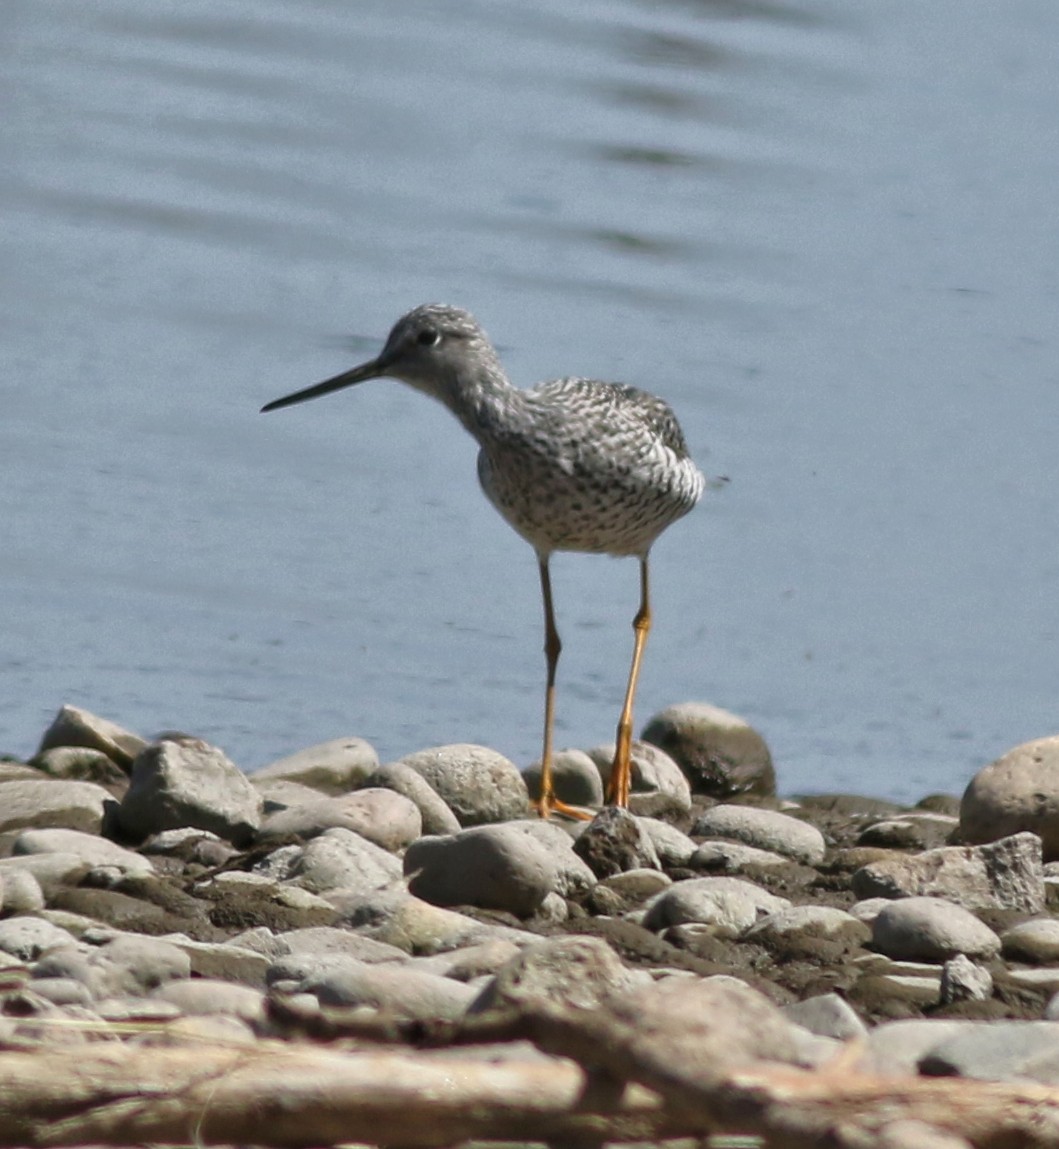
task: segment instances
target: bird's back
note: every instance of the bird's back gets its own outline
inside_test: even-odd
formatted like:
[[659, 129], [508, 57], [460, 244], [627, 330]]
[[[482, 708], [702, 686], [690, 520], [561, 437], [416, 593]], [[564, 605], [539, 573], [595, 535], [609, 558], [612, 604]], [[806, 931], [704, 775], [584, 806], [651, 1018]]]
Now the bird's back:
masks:
[[518, 393], [518, 402], [495, 425], [480, 432], [479, 475], [484, 491], [513, 527], [542, 553], [561, 549], [614, 554], [644, 554], [661, 531], [696, 505], [705, 480], [689, 456], [681, 428], [669, 405], [659, 398], [631, 386], [566, 376]]

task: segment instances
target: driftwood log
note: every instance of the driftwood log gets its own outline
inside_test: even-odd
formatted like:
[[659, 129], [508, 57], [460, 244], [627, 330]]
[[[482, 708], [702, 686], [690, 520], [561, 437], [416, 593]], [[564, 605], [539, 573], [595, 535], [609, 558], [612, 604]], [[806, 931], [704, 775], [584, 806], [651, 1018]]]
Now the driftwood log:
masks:
[[[939, 1078], [885, 1078], [856, 1073], [840, 1066], [815, 1073], [764, 1062], [705, 1076], [640, 1054], [624, 1032], [609, 1032], [605, 1017], [555, 1016], [536, 1020], [542, 1043], [553, 1049], [566, 1045], [574, 1057], [504, 1062], [468, 1058], [455, 1051], [323, 1048], [309, 1044], [262, 1041], [246, 1047], [158, 1047], [109, 1042], [31, 1052], [0, 1052], [0, 1146], [243, 1144], [284, 1147], [325, 1146], [351, 1142], [436, 1148], [474, 1139], [586, 1143], [641, 1141], [726, 1132], [760, 1136], [762, 1144], [790, 1149], [862, 1149], [880, 1144], [880, 1134], [904, 1122], [917, 1122], [960, 1137], [979, 1149], [1059, 1149], [1059, 1090], [1028, 1084], [1001, 1084]], [[605, 1064], [606, 1072], [581, 1066], [578, 1059]]]

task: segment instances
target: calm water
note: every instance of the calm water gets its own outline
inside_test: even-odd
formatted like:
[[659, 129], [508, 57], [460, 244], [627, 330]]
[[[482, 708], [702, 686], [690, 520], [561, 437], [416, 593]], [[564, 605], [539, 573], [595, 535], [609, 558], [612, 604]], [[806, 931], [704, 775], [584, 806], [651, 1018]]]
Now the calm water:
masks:
[[[770, 740], [784, 791], [841, 788], [905, 798], [963, 786], [972, 771], [1019, 741], [1059, 731], [1057, 287], [1059, 283], [1059, 7], [1051, 0], [621, 2], [279, 2], [6, 0], [0, 133], [0, 750], [26, 755], [61, 702], [77, 703], [146, 734], [175, 726], [212, 739], [248, 770], [321, 738], [358, 733], [388, 758], [443, 741], [485, 741], [525, 765], [537, 754], [544, 658], [534, 557], [476, 490], [473, 443], [443, 409], [388, 381], [263, 418], [259, 405], [371, 355], [399, 312], [428, 299], [470, 306], [497, 341], [516, 382], [573, 372], [636, 382], [672, 400], [703, 469], [732, 479], [655, 548], [656, 625], [643, 676], [639, 718], [674, 700], [707, 699], [748, 716]], [[564, 555], [554, 572], [565, 650], [560, 675], [559, 741], [586, 746], [611, 737], [626, 673], [637, 592], [635, 563]]]

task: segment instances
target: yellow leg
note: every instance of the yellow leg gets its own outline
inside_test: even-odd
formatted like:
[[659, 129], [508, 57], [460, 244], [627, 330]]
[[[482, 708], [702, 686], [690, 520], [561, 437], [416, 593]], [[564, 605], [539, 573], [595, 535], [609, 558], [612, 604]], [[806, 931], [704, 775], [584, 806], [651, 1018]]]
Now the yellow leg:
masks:
[[646, 554], [640, 559], [641, 597], [640, 607], [633, 621], [635, 639], [631, 668], [624, 702], [617, 730], [616, 747], [609, 784], [607, 790], [607, 801], [611, 804], [623, 808], [628, 806], [631, 771], [631, 747], [633, 727], [633, 705], [643, 654], [651, 624], [649, 593], [648, 558]]
[[547, 663], [544, 734], [541, 764], [540, 791], [537, 808], [541, 818], [547, 818], [552, 811], [585, 820], [590, 819], [593, 814], [562, 802], [555, 796], [552, 766], [553, 762], [553, 732], [556, 670], [561, 649], [561, 643], [555, 621], [550, 578], [548, 555], [539, 555], [538, 559], [545, 618], [545, 651]]

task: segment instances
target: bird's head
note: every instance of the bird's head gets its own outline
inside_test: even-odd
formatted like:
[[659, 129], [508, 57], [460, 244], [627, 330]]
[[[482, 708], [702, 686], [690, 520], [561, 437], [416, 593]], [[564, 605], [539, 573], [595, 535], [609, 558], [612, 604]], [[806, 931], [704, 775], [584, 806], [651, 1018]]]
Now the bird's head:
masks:
[[499, 372], [499, 364], [494, 349], [474, 317], [465, 310], [441, 304], [425, 304], [417, 307], [400, 318], [392, 329], [381, 352], [376, 358], [321, 383], [271, 402], [261, 409], [265, 412], [299, 403], [371, 379], [385, 377], [395, 378], [445, 401], [459, 372], [476, 368]]

